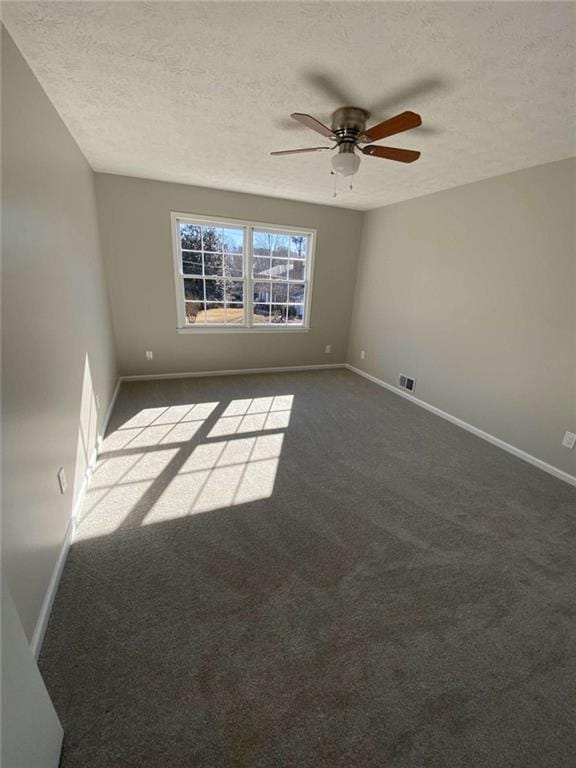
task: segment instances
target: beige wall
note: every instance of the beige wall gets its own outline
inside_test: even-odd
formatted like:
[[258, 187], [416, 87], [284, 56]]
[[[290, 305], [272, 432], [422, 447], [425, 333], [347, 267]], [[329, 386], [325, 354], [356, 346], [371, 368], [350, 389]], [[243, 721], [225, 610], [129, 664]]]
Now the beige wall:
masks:
[[[362, 217], [361, 212], [216, 190], [96, 173], [96, 186], [103, 247], [109, 283], [120, 372], [125, 375], [335, 363], [345, 361]], [[170, 211], [227, 217], [318, 229], [310, 332], [293, 334], [177, 334], [177, 326], [170, 221]], [[154, 361], [145, 361], [145, 350], [154, 351]], [[333, 354], [326, 355], [323, 348], [332, 344]]]
[[[115, 384], [116, 372], [107, 294], [100, 254], [92, 171], [8, 34], [2, 30], [2, 256], [2, 387], [3, 565], [25, 631], [30, 640], [66, 532], [87, 459], [92, 450]], [[59, 494], [56, 474], [60, 465], [65, 467], [69, 486], [66, 495]]]
[[365, 219], [348, 357], [350, 363], [396, 386], [399, 372], [417, 377], [416, 396], [569, 473], [576, 474], [576, 452], [560, 447], [564, 430], [576, 431], [576, 310], [575, 187], [576, 159], [540, 166], [368, 212]]
[[46, 689], [15, 608], [10, 592], [3, 581], [2, 587], [1, 623], [1, 716], [0, 765], [4, 768], [58, 768], [63, 733], [62, 728]]
[[[115, 359], [95, 210], [97, 202], [121, 374], [141, 374], [349, 362], [395, 385], [399, 371], [417, 377], [417, 396], [568, 472], [576, 475], [576, 454], [559, 446], [565, 429], [576, 430], [576, 308], [574, 210], [575, 160], [552, 163], [366, 213], [216, 190], [101, 174], [95, 176], [8, 35], [3, 32], [3, 162], [2, 409], [3, 431], [3, 562], [27, 636], [31, 637], [39, 611], [116, 378]], [[316, 228], [318, 235], [310, 333], [298, 334], [179, 335], [177, 331], [169, 214], [172, 210]], [[70, 484], [66, 496], [59, 495], [55, 472], [63, 464]], [[354, 307], [352, 300], [361, 231], [362, 244]], [[145, 361], [145, 349], [154, 350], [154, 361]], [[324, 354], [324, 345], [332, 344], [333, 355]]]

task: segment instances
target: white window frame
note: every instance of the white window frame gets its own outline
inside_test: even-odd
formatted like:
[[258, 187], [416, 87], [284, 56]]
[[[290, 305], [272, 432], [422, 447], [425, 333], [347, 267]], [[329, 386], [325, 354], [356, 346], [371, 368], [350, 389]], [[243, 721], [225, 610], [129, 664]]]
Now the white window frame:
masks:
[[[179, 212], [171, 212], [171, 222], [177, 317], [177, 331], [184, 334], [221, 333], [303, 333], [310, 331], [310, 320], [316, 240], [316, 230], [312, 229], [253, 221], [206, 216]], [[220, 323], [195, 325], [186, 323], [186, 314], [184, 284], [184, 279], [193, 276], [183, 275], [179, 223], [208, 226], [215, 225], [236, 227], [244, 229], [243, 263], [245, 292], [244, 296], [245, 324], [241, 325]], [[280, 234], [308, 236], [308, 250], [305, 262], [305, 289], [304, 316], [302, 325], [252, 324], [253, 292], [252, 288], [253, 282], [252, 270], [253, 254], [253, 230], [263, 230]]]

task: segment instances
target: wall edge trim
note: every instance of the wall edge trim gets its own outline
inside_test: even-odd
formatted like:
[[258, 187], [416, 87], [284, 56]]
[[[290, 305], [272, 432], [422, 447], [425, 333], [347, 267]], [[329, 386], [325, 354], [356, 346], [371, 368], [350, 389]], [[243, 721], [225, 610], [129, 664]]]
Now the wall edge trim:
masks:
[[322, 364], [295, 366], [290, 366], [242, 369], [219, 370], [195, 372], [183, 372], [163, 374], [144, 374], [120, 376], [120, 381], [138, 381], [203, 377], [217, 376], [242, 375], [264, 373], [275, 373], [330, 369], [343, 369], [347, 367], [347, 363], [333, 363], [329, 364]]
[[58, 557], [50, 578], [36, 623], [30, 644], [34, 656], [37, 660], [40, 653], [57, 591], [70, 547], [73, 541], [77, 522], [85, 500], [88, 484], [97, 460], [103, 438], [117, 398], [121, 383], [120, 377], [118, 378], [97, 438], [97, 443], [91, 455], [80, 486], [76, 499], [73, 504], [72, 512]]
[[576, 486], [576, 477], [565, 471], [540, 459], [473, 425], [405, 392], [394, 386], [346, 362], [346, 369], [376, 384], [426, 410], [435, 414], [499, 448], [571, 485]]
[[97, 440], [97, 447], [99, 453], [101, 444], [107, 430], [110, 418], [118, 396], [122, 381], [122, 377], [118, 377], [114, 390], [100, 428]]
[[34, 657], [38, 659], [48, 624], [54, 601], [64, 567], [73, 537], [75, 524], [73, 516], [69, 521], [63, 543], [55, 566], [52, 573], [34, 630], [30, 644]]

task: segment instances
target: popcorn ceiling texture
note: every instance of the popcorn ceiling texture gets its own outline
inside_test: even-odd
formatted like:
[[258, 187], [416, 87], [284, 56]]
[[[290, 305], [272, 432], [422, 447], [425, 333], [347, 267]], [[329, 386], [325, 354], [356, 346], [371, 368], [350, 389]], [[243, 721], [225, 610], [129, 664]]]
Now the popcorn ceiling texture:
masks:
[[[575, 95], [574, 4], [553, 2], [371, 3], [142, 3], [123, 2], [41, 3], [4, 3], [4, 22], [95, 170], [364, 209], [369, 209], [576, 154], [573, 131]], [[356, 104], [373, 110], [373, 123], [404, 109], [420, 111], [427, 127], [387, 141], [391, 145], [420, 149], [423, 157], [412, 167], [364, 157], [353, 192], [343, 191], [334, 200], [328, 153], [279, 158], [269, 157], [270, 150], [322, 144], [322, 138], [305, 129], [284, 127], [290, 111], [310, 112], [325, 122], [341, 103], [314, 84], [309, 72], [332, 75]], [[431, 87], [423, 91], [417, 85], [425, 78]], [[402, 89], [414, 91], [401, 98]]]

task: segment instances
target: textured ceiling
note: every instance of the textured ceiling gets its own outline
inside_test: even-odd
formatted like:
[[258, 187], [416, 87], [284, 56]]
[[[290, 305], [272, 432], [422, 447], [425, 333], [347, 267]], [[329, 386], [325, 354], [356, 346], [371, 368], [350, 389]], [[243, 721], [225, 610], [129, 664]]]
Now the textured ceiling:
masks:
[[[551, 2], [383, 2], [379, 3], [189, 2], [23, 2], [2, 4], [4, 22], [95, 170], [351, 207], [368, 209], [575, 154], [575, 101], [574, 4]], [[334, 200], [329, 153], [270, 158], [271, 150], [323, 144], [321, 137], [286, 120], [291, 111], [309, 112], [326, 122], [343, 100], [372, 110], [374, 123], [406, 108], [421, 112], [425, 126], [381, 143], [422, 150], [422, 158], [411, 166], [364, 157], [352, 192], [342, 190]]]

